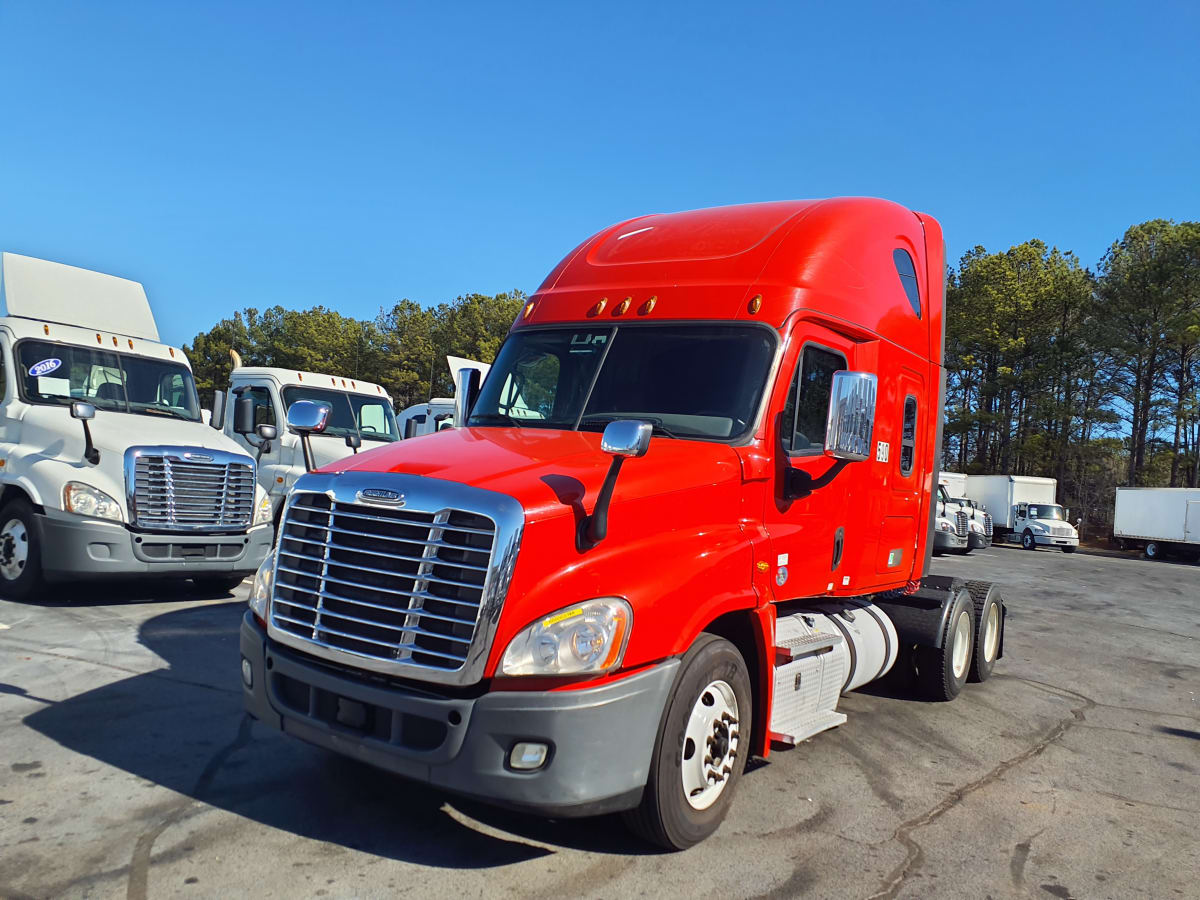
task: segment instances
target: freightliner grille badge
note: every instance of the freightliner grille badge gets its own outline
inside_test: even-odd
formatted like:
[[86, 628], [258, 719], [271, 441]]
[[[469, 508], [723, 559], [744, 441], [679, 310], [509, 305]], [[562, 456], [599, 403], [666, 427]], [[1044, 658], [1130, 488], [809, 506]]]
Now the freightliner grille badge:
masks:
[[405, 497], [401, 492], [385, 489], [367, 488], [357, 491], [357, 497], [359, 501], [369, 503], [400, 507], [405, 504]]

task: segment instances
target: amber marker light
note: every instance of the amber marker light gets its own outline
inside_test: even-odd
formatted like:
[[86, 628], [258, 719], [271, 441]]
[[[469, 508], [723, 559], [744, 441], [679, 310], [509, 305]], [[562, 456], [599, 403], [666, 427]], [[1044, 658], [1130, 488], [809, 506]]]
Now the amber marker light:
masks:
[[601, 314], [605, 307], [607, 302], [607, 298], [601, 298], [591, 309], [589, 312], [589, 316], [597, 316]]
[[531, 300], [526, 304], [523, 315], [524, 318], [529, 318], [533, 311], [536, 302]]
[[656, 306], [657, 298], [656, 296], [651, 296], [642, 306], [639, 312], [643, 315], [649, 314]]
[[614, 315], [623, 315], [628, 309], [631, 303], [632, 299], [631, 297], [626, 297], [620, 302], [614, 310]]
[[749, 303], [749, 310], [750, 314], [755, 314], [760, 310], [762, 303], [762, 295], [759, 294], [753, 297]]
[[43, 329], [44, 327], [44, 334], [48, 336], [50, 332], [49, 331], [49, 326], [44, 324]]

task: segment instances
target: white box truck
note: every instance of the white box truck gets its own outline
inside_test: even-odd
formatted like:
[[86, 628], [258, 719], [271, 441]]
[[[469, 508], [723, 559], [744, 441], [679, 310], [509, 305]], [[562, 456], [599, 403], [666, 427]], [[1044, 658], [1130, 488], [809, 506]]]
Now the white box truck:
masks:
[[946, 472], [939, 472], [939, 484], [940, 494], [944, 493], [943, 505], [949, 518], [957, 520], [965, 517], [968, 533], [968, 545], [960, 552], [965, 554], [974, 549], [985, 549], [991, 546], [993, 538], [993, 520], [984, 505], [967, 497], [966, 490], [968, 476], [962, 473]]
[[[271, 503], [271, 522], [277, 522], [285, 497], [297, 478], [307, 471], [300, 439], [283, 428], [290, 405], [298, 400], [315, 401], [331, 408], [326, 432], [314, 436], [310, 442], [313, 465], [319, 467], [358, 452], [398, 440], [399, 432], [391, 397], [380, 385], [348, 377], [278, 368], [242, 366], [236, 356], [226, 397], [215, 405], [212, 425], [256, 457], [259, 483]], [[265, 439], [257, 433], [264, 424], [278, 431], [277, 438]]]
[[1000, 475], [971, 475], [967, 477], [966, 497], [983, 505], [993, 518], [993, 526], [996, 534], [1011, 542], [1019, 542], [1025, 549], [1035, 550], [1041, 547], [1057, 548], [1069, 553], [1075, 552], [1079, 543], [1078, 532], [1068, 520], [1069, 512], [1056, 502], [1057, 483], [1055, 479], [1030, 476]]
[[1121, 487], [1116, 490], [1113, 535], [1123, 547], [1141, 547], [1148, 559], [1176, 556], [1195, 559], [1200, 557], [1200, 488], [1155, 488]]
[[0, 596], [17, 600], [35, 596], [43, 583], [80, 578], [151, 575], [190, 578], [208, 588], [228, 589], [256, 570], [269, 551], [273, 538], [265, 492], [256, 489], [254, 461], [234, 442], [204, 425], [190, 366], [182, 350], [162, 343], [143, 286], [130, 280], [5, 252], [0, 265]]

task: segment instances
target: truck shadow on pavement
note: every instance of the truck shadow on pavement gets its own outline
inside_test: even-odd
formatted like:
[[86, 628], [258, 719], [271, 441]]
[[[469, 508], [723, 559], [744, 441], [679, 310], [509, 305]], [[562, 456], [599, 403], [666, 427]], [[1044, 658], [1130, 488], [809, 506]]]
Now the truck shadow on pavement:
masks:
[[[627, 833], [617, 818], [549, 821], [464, 800], [287, 738], [256, 723], [243, 713], [239, 671], [238, 629], [245, 606], [241, 601], [183, 608], [148, 619], [139, 629], [139, 642], [168, 663], [168, 668], [129, 677], [47, 706], [25, 718], [25, 724], [70, 749], [187, 797], [171, 817], [203, 811], [203, 803], [287, 833], [393, 859], [447, 868], [484, 868], [508, 865], [553, 853], [555, 847], [574, 847], [594, 852], [630, 854], [654, 852]], [[209, 827], [238, 827], [225, 816]], [[204, 829], [204, 818], [196, 818], [189, 827]], [[130, 800], [129, 818], [141, 813]], [[159, 838], [159, 851], [172, 838]]]

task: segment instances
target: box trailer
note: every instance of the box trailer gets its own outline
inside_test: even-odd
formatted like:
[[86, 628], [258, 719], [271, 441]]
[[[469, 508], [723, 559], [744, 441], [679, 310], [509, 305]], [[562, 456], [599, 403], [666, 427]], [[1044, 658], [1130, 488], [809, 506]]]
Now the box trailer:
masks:
[[1068, 553], [1075, 552], [1079, 543], [1078, 532], [1068, 520], [1069, 512], [1056, 502], [1057, 484], [1056, 479], [1031, 476], [999, 475], [972, 475], [967, 478], [966, 497], [983, 505], [992, 517], [994, 530], [1002, 539], [1021, 543], [1026, 549], [1035, 550], [1042, 546], [1060, 549]]
[[1124, 547], [1142, 547], [1147, 558], [1155, 559], [1167, 556], [1200, 557], [1200, 488], [1152, 488], [1126, 487], [1116, 489], [1113, 534]]

